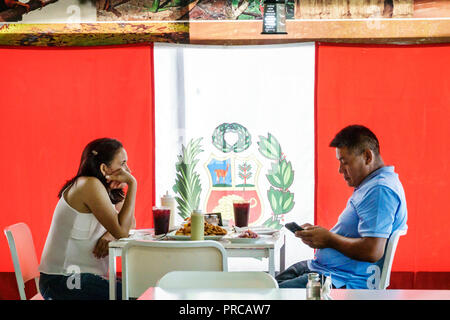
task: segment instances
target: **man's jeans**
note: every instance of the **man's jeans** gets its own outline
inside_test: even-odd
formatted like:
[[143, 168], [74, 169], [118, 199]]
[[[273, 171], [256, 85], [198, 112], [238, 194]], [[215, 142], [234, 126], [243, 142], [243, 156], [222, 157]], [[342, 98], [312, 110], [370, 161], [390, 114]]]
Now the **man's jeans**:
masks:
[[307, 261], [301, 261], [291, 266], [287, 269], [279, 274], [275, 278], [278, 283], [280, 288], [306, 288], [308, 280], [308, 273], [312, 272], [307, 265]]
[[[72, 276], [56, 275], [50, 275], [42, 273], [41, 272], [39, 282], [39, 289], [42, 296], [47, 300], [109, 300], [109, 281], [95, 274], [85, 273], [77, 274]], [[117, 281], [116, 291], [117, 299], [121, 299], [122, 288], [121, 283]], [[80, 278], [73, 279], [78, 276]]]
[[[314, 272], [316, 271], [311, 271], [308, 267], [306, 259], [305, 261], [301, 261], [291, 266], [287, 269], [276, 276], [275, 278], [278, 282], [279, 288], [306, 288], [308, 280], [308, 273]], [[331, 288], [336, 288], [333, 284]]]

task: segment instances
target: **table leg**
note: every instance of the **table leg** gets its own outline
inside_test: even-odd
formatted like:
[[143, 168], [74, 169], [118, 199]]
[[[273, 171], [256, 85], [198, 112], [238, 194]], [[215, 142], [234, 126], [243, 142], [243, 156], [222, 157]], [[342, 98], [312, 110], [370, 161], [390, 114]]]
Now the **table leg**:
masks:
[[274, 249], [269, 249], [269, 274], [275, 277], [275, 260]]
[[283, 235], [284, 239], [282, 247], [280, 249], [280, 273], [285, 270], [285, 253], [286, 255], [285, 246], [285, 235]]
[[110, 300], [116, 300], [116, 259], [115, 252], [114, 248], [109, 248], [109, 292]]

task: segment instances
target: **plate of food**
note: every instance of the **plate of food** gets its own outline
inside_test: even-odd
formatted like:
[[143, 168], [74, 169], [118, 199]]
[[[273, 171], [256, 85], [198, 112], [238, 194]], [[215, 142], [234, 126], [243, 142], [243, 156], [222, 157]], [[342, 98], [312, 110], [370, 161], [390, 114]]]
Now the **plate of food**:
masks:
[[154, 240], [155, 238], [155, 236], [153, 234], [152, 229], [132, 229], [129, 231], [129, 235], [128, 237], [117, 239], [120, 241], [139, 240]]
[[260, 236], [255, 232], [249, 229], [246, 229], [246, 230], [232, 234], [231, 236], [226, 238], [226, 240], [228, 240], [233, 243], [252, 243], [261, 240], [261, 236]]
[[[225, 228], [205, 222], [204, 225], [204, 240], [219, 240], [223, 238], [227, 234], [227, 230]], [[191, 240], [191, 224], [189, 218], [182, 227], [167, 234], [167, 238], [175, 240]]]
[[[274, 233], [279, 232], [279, 230], [262, 226], [250, 226], [251, 230], [259, 235], [273, 235]], [[234, 226], [235, 231], [239, 233], [249, 229], [249, 227], [238, 227]]]

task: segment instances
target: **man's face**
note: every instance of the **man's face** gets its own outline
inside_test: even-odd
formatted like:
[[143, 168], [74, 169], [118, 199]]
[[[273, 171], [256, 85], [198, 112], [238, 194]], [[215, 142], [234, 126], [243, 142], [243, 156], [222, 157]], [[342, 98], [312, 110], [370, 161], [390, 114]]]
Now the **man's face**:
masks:
[[350, 187], [357, 187], [368, 174], [370, 173], [368, 164], [366, 158], [364, 151], [361, 155], [356, 155], [346, 147], [341, 148], [336, 148], [336, 156], [339, 162], [339, 173], [343, 174], [345, 180]]

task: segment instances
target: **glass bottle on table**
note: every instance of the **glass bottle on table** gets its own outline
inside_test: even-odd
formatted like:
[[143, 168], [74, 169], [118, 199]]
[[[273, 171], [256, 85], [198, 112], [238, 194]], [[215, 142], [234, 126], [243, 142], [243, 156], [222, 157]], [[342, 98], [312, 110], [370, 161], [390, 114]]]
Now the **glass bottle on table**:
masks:
[[194, 210], [191, 215], [191, 240], [204, 240], [204, 217], [203, 213], [199, 210]]
[[308, 276], [308, 280], [306, 288], [306, 299], [309, 300], [320, 300], [321, 298], [321, 288], [320, 275], [317, 273], [309, 273]]

